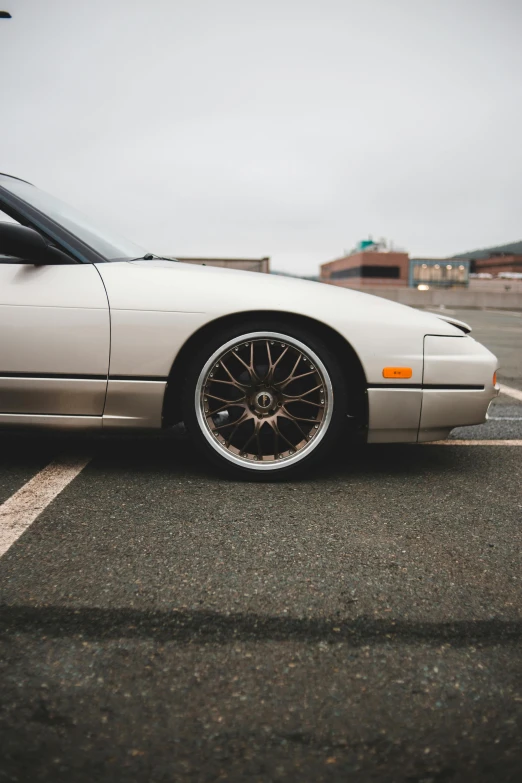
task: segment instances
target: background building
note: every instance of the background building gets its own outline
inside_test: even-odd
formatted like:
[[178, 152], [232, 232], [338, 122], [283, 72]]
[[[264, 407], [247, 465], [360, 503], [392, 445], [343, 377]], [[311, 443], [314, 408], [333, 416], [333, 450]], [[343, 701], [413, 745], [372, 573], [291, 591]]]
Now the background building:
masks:
[[352, 252], [338, 259], [320, 265], [320, 281], [335, 285], [362, 290], [391, 300], [418, 307], [437, 306], [449, 303], [455, 306], [510, 308], [515, 310], [521, 307], [520, 297], [522, 293], [522, 241], [494, 247], [457, 254], [449, 258], [435, 258], [409, 257], [408, 253], [387, 248], [386, 243], [368, 240], [359, 243]]
[[474, 273], [489, 273], [494, 276], [511, 274], [522, 272], [522, 242], [460, 254], [447, 258], [410, 258], [407, 252], [388, 248], [385, 241], [375, 242], [370, 239], [358, 243], [357, 247], [345, 256], [320, 265], [320, 281], [332, 284], [356, 289], [410, 287], [425, 290], [443, 288], [467, 288]]
[[270, 257], [264, 257], [259, 259], [233, 258], [235, 259], [225, 258], [210, 258], [186, 257], [176, 256], [171, 258], [182, 262], [194, 264], [231, 268], [257, 272], [270, 273]]
[[488, 273], [496, 276], [501, 273], [522, 273], [522, 240], [504, 245], [472, 251], [454, 256], [454, 259], [461, 260], [468, 260], [470, 263], [470, 272], [475, 274], [480, 273]]
[[419, 288], [423, 290], [434, 287], [438, 288], [445, 287], [467, 287], [469, 283], [469, 275], [470, 261], [468, 260], [414, 258], [409, 260], [409, 286]]
[[384, 241], [375, 242], [370, 239], [359, 242], [356, 248], [349, 254], [341, 258], [320, 265], [320, 281], [346, 287], [355, 288], [375, 286], [408, 286], [409, 258], [408, 253], [388, 249]]

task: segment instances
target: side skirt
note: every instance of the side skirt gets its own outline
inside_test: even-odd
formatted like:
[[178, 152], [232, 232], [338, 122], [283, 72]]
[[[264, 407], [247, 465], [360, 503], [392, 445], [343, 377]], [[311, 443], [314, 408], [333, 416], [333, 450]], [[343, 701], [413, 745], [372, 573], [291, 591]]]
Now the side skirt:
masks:
[[40, 415], [34, 414], [0, 413], [0, 427], [39, 428], [59, 430], [100, 430], [102, 426], [102, 416], [88, 416], [47, 414]]
[[166, 379], [109, 379], [103, 419], [103, 430], [132, 428], [161, 429], [163, 404], [167, 383]]
[[[19, 427], [67, 430], [99, 430], [148, 429], [157, 430], [162, 428], [162, 410], [167, 383], [167, 379], [142, 379], [119, 378], [108, 380], [104, 415], [78, 415], [50, 413], [37, 414], [33, 412], [24, 413], [16, 412], [0, 413], [0, 427]], [[60, 389], [53, 389], [55, 396], [60, 390], [63, 398], [63, 380]], [[52, 394], [50, 399], [55, 399]]]

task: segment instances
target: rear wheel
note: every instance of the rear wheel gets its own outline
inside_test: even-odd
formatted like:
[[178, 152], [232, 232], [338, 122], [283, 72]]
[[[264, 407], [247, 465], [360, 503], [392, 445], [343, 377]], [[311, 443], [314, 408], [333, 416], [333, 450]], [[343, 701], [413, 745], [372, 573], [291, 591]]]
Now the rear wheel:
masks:
[[298, 329], [278, 323], [252, 324], [248, 330], [238, 327], [225, 330], [208, 343], [193, 359], [187, 377], [184, 392], [184, 421], [197, 446], [215, 463], [238, 476], [269, 479], [295, 474], [317, 462], [331, 448], [345, 421], [347, 410], [345, 382], [336, 361], [322, 341]]

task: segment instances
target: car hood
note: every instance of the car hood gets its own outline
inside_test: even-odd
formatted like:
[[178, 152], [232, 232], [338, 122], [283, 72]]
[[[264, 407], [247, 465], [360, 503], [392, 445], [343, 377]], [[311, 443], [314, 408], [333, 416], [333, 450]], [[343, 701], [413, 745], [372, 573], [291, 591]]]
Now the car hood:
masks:
[[[173, 306], [171, 285], [183, 290], [183, 312], [204, 312], [218, 315], [251, 310], [271, 310], [291, 312], [317, 318], [333, 326], [338, 319], [361, 324], [371, 319], [372, 324], [417, 326], [427, 334], [461, 336], [467, 325], [437, 314], [415, 309], [377, 296], [350, 289], [303, 279], [234, 269], [186, 263], [165, 259], [141, 260], [124, 263], [127, 268], [132, 267], [134, 272], [120, 282], [132, 284], [133, 295], [123, 304], [131, 309], [168, 309]], [[100, 266], [100, 271], [108, 272], [121, 265], [117, 263]], [[122, 299], [132, 293], [125, 284], [121, 290]]]

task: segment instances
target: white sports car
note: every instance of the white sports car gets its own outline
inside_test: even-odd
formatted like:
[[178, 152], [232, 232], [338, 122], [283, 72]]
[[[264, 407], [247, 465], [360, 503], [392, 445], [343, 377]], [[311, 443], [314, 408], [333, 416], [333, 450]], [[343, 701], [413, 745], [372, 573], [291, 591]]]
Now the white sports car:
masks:
[[89, 223], [75, 211], [29, 183], [0, 174], [0, 210], [17, 222], [0, 222], [0, 425], [17, 426], [117, 430], [133, 428], [160, 429], [182, 421], [200, 450], [213, 461], [239, 475], [264, 478], [291, 474], [324, 458], [337, 438], [355, 439], [361, 432], [369, 443], [429, 441], [445, 438], [453, 427], [484, 422], [491, 399], [497, 394], [495, 356], [469, 336], [468, 325], [350, 290], [282, 277], [186, 264], [157, 257]]

